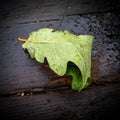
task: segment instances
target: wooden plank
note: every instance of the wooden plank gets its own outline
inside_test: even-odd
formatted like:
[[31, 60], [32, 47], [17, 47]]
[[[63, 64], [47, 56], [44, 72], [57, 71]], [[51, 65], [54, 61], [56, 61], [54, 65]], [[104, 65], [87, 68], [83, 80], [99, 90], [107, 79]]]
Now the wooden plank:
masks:
[[120, 110], [119, 112], [120, 104], [120, 84], [111, 84], [113, 85], [99, 86], [92, 86], [87, 89], [89, 90], [85, 90], [80, 93], [69, 90], [68, 91], [50, 92], [43, 94], [22, 96], [6, 97], [0, 98], [0, 115], [3, 119], [16, 120], [20, 120], [22, 119], [27, 120], [35, 120], [33, 119], [40, 120], [67, 120], [71, 119], [76, 120], [94, 120], [92, 119], [97, 120], [113, 119], [117, 119], [119, 116]]
[[92, 79], [93, 81], [102, 82], [118, 82], [120, 79], [119, 68], [120, 70], [119, 49], [120, 44], [119, 37], [120, 39], [119, 32], [119, 25], [120, 27], [119, 18], [119, 14], [118, 14], [114, 12], [110, 12], [108, 13], [94, 14], [67, 16], [61, 21], [58, 20], [52, 21], [33, 23], [23, 24], [19, 24], [11, 25], [7, 27], [1, 27], [0, 30], [0, 49], [1, 47], [0, 58], [1, 63], [0, 72], [0, 94], [5, 93], [9, 91], [13, 91], [26, 88], [33, 88], [37, 87], [43, 88], [47, 85], [50, 86], [59, 86], [70, 85], [70, 79], [62, 78], [57, 76], [52, 72], [49, 69], [46, 65], [40, 64], [36, 62], [27, 56], [24, 52], [21, 46], [22, 42], [21, 44], [17, 39], [19, 37], [27, 38], [29, 33], [32, 31], [36, 30], [39, 28], [46, 27], [50, 27], [52, 28], [65, 30], [66, 29], [76, 34], [92, 34], [95, 36], [93, 44], [92, 57]]
[[[43, 1], [35, 0], [16, 0], [0, 3], [0, 49], [1, 47], [0, 56], [0, 64], [1, 62], [0, 71], [0, 117], [4, 119], [15, 120], [23, 119], [26, 120], [40, 120], [57, 120], [66, 119], [64, 120], [72, 119], [76, 120], [80, 119], [85, 120], [93, 120], [115, 119], [119, 117], [120, 101], [120, 76], [119, 72], [120, 68], [120, 48], [119, 50], [120, 43], [119, 39], [120, 39], [119, 31], [120, 25], [119, 20], [120, 16], [117, 11], [120, 7], [119, 1], [110, 1], [104, 0], [99, 1], [89, 0], [60, 0], [62, 1], [54, 0], [41, 0]], [[18, 36], [19, 37], [27, 38], [29, 33], [43, 27], [48, 27], [52, 28], [65, 30], [66, 29], [76, 34], [92, 34], [95, 36], [93, 44], [92, 57], [92, 66], [91, 71], [92, 79], [93, 83], [86, 89], [80, 92], [81, 93], [71, 90], [71, 78], [66, 76], [60, 77], [53, 73], [49, 68], [46, 62], [43, 64], [38, 63], [30, 58], [25, 53], [21, 47], [21, 43], [17, 41]]]
[[[119, 82], [120, 78], [119, 69], [120, 69], [119, 50], [120, 43], [119, 38], [120, 38], [119, 33], [119, 26], [120, 28], [119, 17], [120, 17], [119, 13], [114, 11], [113, 12], [95, 13], [105, 11], [104, 7], [108, 11], [118, 9], [117, 4], [109, 2], [99, 2], [99, 3], [91, 0], [81, 1], [76, 0], [74, 1], [60, 1], [60, 2], [51, 0], [46, 2], [47, 0], [34, 2], [33, 0], [21, 1], [8, 1], [7, 4], [1, 3], [1, 8], [0, 13], [1, 17], [0, 22], [0, 49], [1, 47], [0, 58], [1, 65], [0, 70], [0, 94], [6, 94], [17, 91], [21, 90], [38, 88], [44, 90], [44, 87], [62, 87], [67, 86], [70, 88], [71, 78], [62, 77], [62, 78], [56, 75], [44, 64], [40, 64], [31, 59], [26, 55], [22, 49], [21, 44], [23, 43], [18, 42], [17, 39], [19, 37], [27, 38], [29, 33], [40, 28], [44, 27], [48, 27], [65, 30], [66, 29], [76, 34], [93, 34], [95, 37], [93, 44], [92, 57], [92, 81], [97, 81], [97, 83], [102, 82]], [[63, 16], [59, 19], [53, 18], [51, 17], [55, 15], [56, 16]], [[74, 15], [76, 14], [91, 13], [95, 12], [94, 14], [78, 15]], [[93, 8], [93, 5], [95, 5], [96, 9]], [[43, 10], [45, 15], [44, 17]]]
[[114, 1], [102, 0], [98, 1], [92, 0], [48, 0], [36, 0], [38, 1], [30, 0], [19, 0], [15, 1], [9, 1], [1, 3], [1, 7], [0, 15], [2, 20], [3, 18], [3, 24], [0, 25], [4, 26], [2, 25], [6, 26], [8, 25], [18, 23], [16, 24], [24, 23], [28, 23], [42, 21], [46, 20], [59, 19], [63, 19], [64, 16], [69, 15], [83, 14], [90, 13], [105, 12], [103, 11], [119, 10], [120, 8], [120, 1]]

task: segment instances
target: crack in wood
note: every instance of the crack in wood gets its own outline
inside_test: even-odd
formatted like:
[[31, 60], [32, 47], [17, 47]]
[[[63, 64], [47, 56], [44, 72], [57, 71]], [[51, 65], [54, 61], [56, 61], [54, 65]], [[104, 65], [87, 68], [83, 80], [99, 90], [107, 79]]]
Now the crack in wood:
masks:
[[[0, 94], [0, 98], [6, 97], [21, 96], [21, 97], [26, 96], [36, 95], [45, 94], [51, 94], [55, 92], [60, 93], [68, 92], [69, 93], [70, 91], [77, 92], [73, 90], [72, 90], [70, 86], [62, 86], [58, 87], [49, 86], [45, 87], [40, 87], [36, 88], [38, 87], [32, 88], [28, 88], [17, 90], [2, 94]], [[120, 81], [118, 81], [110, 82], [112, 81], [104, 82], [105, 81], [101, 82], [102, 81], [98, 82], [94, 81], [90, 86], [90, 87], [87, 88], [90, 89], [94, 89], [96, 87], [102, 87], [107, 86], [112, 84], [116, 84], [120, 83]]]

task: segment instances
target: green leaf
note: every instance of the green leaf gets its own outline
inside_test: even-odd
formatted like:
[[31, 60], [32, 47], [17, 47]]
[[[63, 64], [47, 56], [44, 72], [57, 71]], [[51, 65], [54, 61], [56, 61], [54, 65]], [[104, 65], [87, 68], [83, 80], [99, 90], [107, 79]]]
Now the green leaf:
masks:
[[[47, 59], [49, 66], [55, 73], [61, 76], [65, 75], [70, 75], [73, 77], [72, 84], [72, 89], [80, 91], [84, 88], [86, 88], [91, 82], [90, 78], [91, 64], [91, 53], [93, 37], [92, 35], [80, 35], [78, 36], [73, 34], [66, 30], [64, 32], [62, 31], [53, 31], [53, 29], [47, 28], [44, 28], [40, 29], [31, 33], [28, 39], [29, 40], [22, 40], [26, 42], [21, 46], [25, 49], [27, 49], [31, 57], [36, 59], [39, 62], [43, 63], [45, 58]], [[72, 65], [68, 63], [73, 63]]]

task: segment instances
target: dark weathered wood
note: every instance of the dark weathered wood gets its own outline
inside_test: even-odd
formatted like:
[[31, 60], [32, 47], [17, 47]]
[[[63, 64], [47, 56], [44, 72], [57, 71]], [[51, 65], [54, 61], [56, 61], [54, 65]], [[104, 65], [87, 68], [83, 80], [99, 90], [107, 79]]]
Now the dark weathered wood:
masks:
[[13, 1], [9, 1], [2, 3], [1, 4], [1, 9], [0, 13], [1, 19], [4, 19], [3, 22], [2, 26], [13, 24], [29, 23], [33, 23], [46, 20], [63, 19], [63, 17], [67, 15], [84, 14], [100, 12], [115, 10], [116, 10], [120, 9], [120, 1], [116, 1], [100, 0], [99, 1], [93, 0], [48, 0], [36, 0], [38, 1], [30, 0], [11, 0]]
[[[0, 64], [1, 62], [0, 71], [0, 115], [5, 119], [14, 120], [12, 119], [37, 120], [52, 120], [71, 119], [76, 120], [81, 119], [88, 120], [102, 120], [111, 118], [115, 118], [120, 107], [120, 73], [120, 46], [120, 37], [119, 33], [120, 29], [120, 23], [119, 21], [120, 15], [117, 11], [120, 7], [119, 1], [115, 1], [113, 2], [105, 0], [60, 0], [35, 0], [11, 0], [0, 4]], [[51, 71], [46, 63], [42, 64], [38, 63], [30, 58], [23, 50], [20, 42], [16, 40], [19, 37], [27, 38], [29, 33], [43, 27], [48, 27], [65, 30], [66, 29], [76, 34], [91, 34], [95, 35], [93, 44], [92, 57], [91, 77], [93, 82], [89, 87], [79, 93], [75, 91], [71, 90], [71, 78], [66, 76], [60, 77], [55, 74]]]
[[119, 113], [120, 113], [119, 109], [120, 105], [120, 84], [112, 84], [114, 85], [100, 86], [92, 86], [87, 89], [89, 90], [85, 90], [80, 93], [71, 91], [71, 90], [64, 92], [66, 91], [56, 92], [51, 92], [44, 94], [35, 95], [27, 96], [18, 96], [3, 98], [0, 99], [0, 113], [2, 118], [12, 120], [62, 120], [70, 120], [68, 119], [77, 120], [98, 120], [115, 119], [119, 118]]
[[34, 30], [36, 30], [43, 27], [51, 27], [53, 28], [65, 30], [66, 29], [76, 34], [92, 34], [95, 36], [93, 44], [92, 59], [92, 70], [91, 72], [93, 81], [108, 82], [115, 82], [120, 80], [120, 76], [119, 71], [120, 67], [119, 52], [120, 41], [119, 40], [120, 36], [119, 35], [119, 29], [120, 25], [119, 20], [119, 14], [112, 12], [107, 13], [82, 15], [68, 16], [66, 16], [63, 20], [63, 21], [56, 20], [56, 21], [41, 22], [30, 24], [31, 23], [25, 24], [20, 24], [10, 25], [10, 27], [6, 28], [1, 28], [0, 31], [1, 32], [0, 37], [1, 38], [0, 43], [1, 52], [0, 53], [0, 59], [1, 63], [0, 72], [0, 94], [5, 93], [9, 91], [14, 91], [18, 89], [41, 87], [43, 88], [47, 86], [61, 86], [70, 85], [71, 80], [64, 78], [64, 79], [55, 75], [54, 73], [49, 70], [48, 66], [38, 63], [27, 56], [24, 52], [21, 46], [22, 43], [17, 40], [18, 36], [19, 37], [27, 38], [29, 33]]

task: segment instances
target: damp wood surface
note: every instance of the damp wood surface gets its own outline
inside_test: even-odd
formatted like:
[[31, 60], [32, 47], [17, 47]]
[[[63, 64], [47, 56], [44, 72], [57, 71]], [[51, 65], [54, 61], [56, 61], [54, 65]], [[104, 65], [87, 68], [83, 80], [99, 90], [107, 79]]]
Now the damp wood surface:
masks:
[[101, 120], [112, 119], [116, 119], [119, 117], [120, 91], [120, 84], [112, 84], [114, 85], [100, 86], [96, 86], [89, 88], [85, 90], [80, 93], [74, 91], [74, 92], [70, 90], [65, 91], [47, 92], [42, 94], [30, 95], [29, 94], [24, 96], [21, 94], [23, 96], [18, 96], [2, 97], [0, 100], [0, 109], [1, 117], [6, 120], [6, 119], [13, 120], [40, 120], [90, 120]]
[[[47, 120], [48, 118], [57, 120], [64, 119], [66, 120], [72, 118], [75, 120], [82, 119], [86, 120], [88, 119], [101, 120], [116, 116], [118, 111], [120, 98], [120, 46], [120, 37], [119, 33], [120, 29], [120, 24], [119, 20], [120, 16], [119, 11], [120, 6], [119, 2], [104, 0], [99, 1], [91, 0], [63, 0], [59, 1], [51, 0], [50, 1], [44, 0], [37, 0], [36, 2], [33, 0], [19, 0], [17, 1], [14, 0], [6, 2], [0, 4], [0, 50], [1, 48], [0, 57], [0, 64], [1, 62], [0, 71], [0, 110], [4, 116], [6, 113], [9, 120], [16, 119], [26, 119], [33, 120], [34, 118], [42, 120], [42, 119]], [[44, 28], [46, 27], [52, 28], [60, 30], [68, 30], [73, 33], [77, 35], [84, 34], [90, 34], [94, 35], [94, 38], [92, 50], [92, 59], [91, 74], [92, 84], [87, 88], [79, 93], [71, 89], [71, 77], [64, 76], [60, 77], [50, 70], [46, 60], [44, 64], [36, 62], [33, 58], [32, 60], [27, 53], [21, 47], [22, 43], [17, 40], [17, 37], [28, 38], [30, 32], [34, 31], [40, 28]]]

